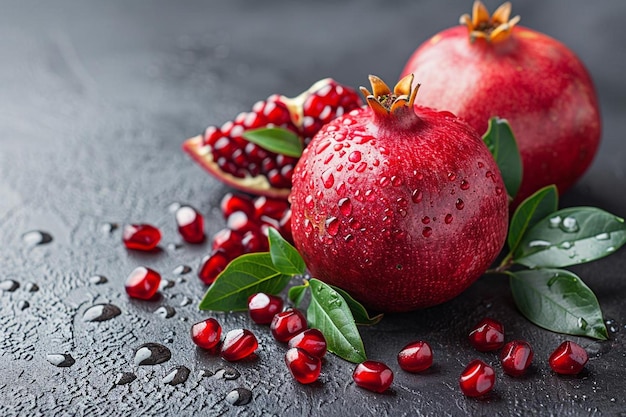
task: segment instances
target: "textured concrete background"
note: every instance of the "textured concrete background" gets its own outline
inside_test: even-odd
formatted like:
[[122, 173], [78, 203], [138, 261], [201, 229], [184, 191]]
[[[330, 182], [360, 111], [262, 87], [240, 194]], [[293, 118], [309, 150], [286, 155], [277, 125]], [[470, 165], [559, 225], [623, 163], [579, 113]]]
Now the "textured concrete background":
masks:
[[[223, 415], [530, 415], [615, 415], [626, 410], [625, 387], [626, 257], [624, 250], [604, 260], [573, 268], [597, 294], [612, 333], [609, 342], [570, 337], [586, 347], [592, 358], [580, 377], [564, 378], [549, 372], [545, 360], [565, 337], [532, 326], [516, 311], [505, 279], [486, 276], [454, 301], [424, 311], [387, 317], [379, 325], [361, 330], [369, 358], [388, 362], [397, 373], [391, 392], [380, 396], [355, 387], [350, 377], [353, 365], [328, 355], [319, 384], [300, 386], [286, 373], [283, 361], [284, 346], [276, 344], [265, 327], [253, 325], [245, 314], [216, 315], [226, 329], [244, 326], [256, 331], [261, 343], [257, 361], [229, 364], [195, 349], [188, 337], [189, 324], [208, 316], [195, 308], [205, 290], [195, 277], [196, 265], [209, 247], [181, 245], [168, 207], [175, 202], [191, 203], [206, 215], [209, 235], [225, 225], [216, 206], [227, 189], [201, 171], [180, 150], [181, 141], [202, 131], [208, 124], [220, 124], [274, 92], [295, 95], [315, 81], [329, 76], [354, 87], [365, 84], [369, 73], [394, 81], [411, 52], [427, 37], [457, 22], [458, 16], [471, 8], [470, 1], [318, 2], [94, 1], [0, 1], [0, 279], [5, 287], [0, 292], [0, 400], [5, 415]], [[626, 148], [623, 143], [623, 115], [626, 108], [626, 63], [625, 2], [545, 1], [516, 1], [513, 12], [522, 15], [522, 24], [549, 34], [569, 45], [587, 65], [597, 85], [604, 121], [603, 141], [596, 160], [586, 176], [562, 200], [562, 206], [593, 205], [626, 217]], [[483, 400], [468, 400], [460, 394], [456, 380], [464, 365], [475, 356], [497, 364], [494, 354], [476, 354], [464, 340], [468, 329], [487, 314], [506, 323], [508, 337], [526, 338], [536, 347], [536, 364], [527, 377], [515, 380], [500, 375], [494, 394]], [[153, 266], [174, 284], [155, 302], [129, 301], [122, 288], [125, 277], [137, 265]], [[106, 231], [108, 223], [149, 222], [161, 227], [165, 238], [157, 254], [137, 254], [126, 251], [120, 243], [120, 230]], [[435, 367], [424, 375], [409, 375], [398, 370], [394, 356], [403, 345], [419, 337], [429, 341], [435, 351]], [[134, 349], [146, 342], [160, 342], [172, 350], [172, 360], [156, 366], [133, 366]], [[85, 310], [99, 302], [118, 305], [122, 314], [104, 323], [84, 322]], [[186, 383], [170, 387], [161, 379], [179, 364], [192, 370]], [[236, 387], [251, 389], [253, 399], [248, 405], [236, 407], [224, 399]], [[46, 245], [30, 246], [21, 235], [31, 230], [46, 230], [54, 239]], [[54, 367], [46, 360], [48, 353], [70, 353], [77, 362], [69, 368]], [[234, 380], [201, 374], [229, 366], [242, 374]], [[138, 379], [122, 387], [114, 385], [119, 372], [134, 372]], [[154, 312], [164, 305], [175, 309], [174, 317], [166, 318]], [[172, 272], [179, 265], [190, 265], [194, 270], [183, 277]], [[108, 281], [99, 285], [89, 279], [102, 274]], [[9, 292], [8, 279], [20, 286]]]

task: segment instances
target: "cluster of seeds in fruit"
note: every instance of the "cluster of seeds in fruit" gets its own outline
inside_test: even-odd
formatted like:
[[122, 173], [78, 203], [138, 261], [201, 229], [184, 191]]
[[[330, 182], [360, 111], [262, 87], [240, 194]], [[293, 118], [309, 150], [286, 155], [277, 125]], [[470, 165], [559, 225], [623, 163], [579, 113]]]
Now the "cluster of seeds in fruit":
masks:
[[202, 259], [198, 274], [199, 278], [207, 285], [212, 284], [220, 273], [224, 270], [230, 261], [241, 255], [248, 253], [267, 251], [269, 249], [267, 235], [267, 227], [274, 227], [286, 240], [291, 241], [291, 211], [286, 200], [261, 196], [254, 198], [241, 194], [228, 193], [222, 198], [220, 206], [227, 226], [212, 237], [211, 252]]

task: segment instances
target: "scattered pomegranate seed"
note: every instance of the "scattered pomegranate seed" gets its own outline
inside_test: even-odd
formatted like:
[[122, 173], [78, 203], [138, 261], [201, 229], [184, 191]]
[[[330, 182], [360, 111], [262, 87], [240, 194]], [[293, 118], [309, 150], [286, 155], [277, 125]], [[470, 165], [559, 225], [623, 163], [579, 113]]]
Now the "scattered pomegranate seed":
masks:
[[304, 350], [310, 355], [321, 358], [326, 354], [327, 348], [327, 342], [322, 332], [317, 329], [307, 329], [294, 336], [289, 340], [288, 345], [291, 348], [298, 348]]
[[374, 392], [381, 393], [387, 390], [393, 381], [394, 376], [392, 371], [388, 366], [383, 363], [375, 361], [365, 361], [356, 367], [353, 373], [353, 379], [358, 386], [360, 387]]
[[276, 296], [263, 293], [258, 293], [251, 295], [248, 299], [248, 307], [250, 316], [253, 321], [258, 324], [270, 324], [276, 314], [282, 311], [283, 307], [283, 301], [281, 297]]
[[244, 234], [241, 240], [243, 247], [243, 252], [248, 253], [262, 252], [269, 250], [269, 245], [267, 237], [260, 232], [253, 231], [249, 231]]
[[128, 276], [125, 283], [125, 290], [130, 297], [145, 300], [151, 299], [157, 292], [159, 288], [161, 280], [161, 275], [157, 272], [151, 269], [144, 267], [137, 267]]
[[588, 355], [584, 348], [574, 342], [569, 341], [565, 341], [549, 356], [549, 365], [554, 372], [567, 375], [575, 375], [581, 372], [588, 360]]
[[211, 285], [217, 277], [227, 266], [230, 260], [224, 251], [218, 250], [213, 252], [209, 255], [204, 257], [201, 262], [198, 271], [198, 277], [207, 285]]
[[307, 322], [305, 317], [298, 309], [289, 309], [275, 315], [271, 322], [270, 327], [271, 332], [275, 339], [281, 342], [287, 342], [297, 334], [307, 329]]
[[490, 318], [485, 318], [477, 325], [474, 328], [469, 334], [469, 340], [472, 346], [477, 350], [483, 352], [492, 351], [501, 348], [504, 344], [504, 326], [499, 322]]
[[404, 370], [408, 372], [414, 373], [423, 371], [429, 368], [433, 362], [433, 356], [431, 347], [427, 342], [421, 341], [416, 341], [407, 345], [398, 353], [397, 360], [400, 367]]
[[245, 212], [241, 211], [236, 211], [228, 216], [227, 221], [227, 227], [232, 230], [233, 230], [242, 234], [249, 231], [254, 230], [258, 230], [260, 226], [255, 223], [253, 218], [249, 217]]
[[202, 243], [205, 239], [204, 228], [204, 218], [196, 209], [190, 206], [185, 205], [180, 207], [176, 210], [175, 217], [179, 233], [186, 242], [194, 244]]
[[255, 209], [252, 199], [244, 195], [228, 193], [224, 195], [221, 201], [220, 206], [225, 219], [226, 219], [233, 213], [237, 211], [241, 211], [250, 217], [254, 215]]
[[125, 246], [129, 249], [145, 251], [149, 251], [155, 248], [161, 240], [161, 233], [159, 229], [149, 224], [131, 224], [124, 227], [122, 239]]
[[243, 359], [254, 353], [258, 346], [258, 341], [254, 334], [250, 331], [246, 329], [238, 329], [229, 331], [225, 336], [220, 353], [225, 360], [232, 362]]
[[533, 350], [528, 342], [521, 340], [515, 340], [506, 344], [501, 352], [500, 357], [502, 367], [504, 372], [512, 376], [522, 376], [531, 364], [534, 356]]
[[198, 346], [204, 349], [213, 349], [218, 345], [221, 339], [221, 334], [222, 330], [220, 324], [213, 318], [210, 318], [194, 324], [191, 328], [191, 337], [193, 342]]
[[214, 235], [212, 245], [212, 250], [221, 250], [227, 254], [232, 259], [244, 253], [244, 248], [242, 240], [243, 238], [241, 234], [225, 227], [219, 231]]
[[493, 368], [480, 360], [472, 360], [467, 366], [462, 373], [459, 380], [460, 387], [463, 394], [469, 397], [479, 397], [489, 392], [493, 389], [495, 382], [495, 373]]
[[299, 382], [303, 384], [309, 384], [317, 381], [321, 371], [321, 360], [317, 357], [310, 354], [304, 350], [299, 348], [290, 348], [285, 355], [285, 361], [293, 377]]

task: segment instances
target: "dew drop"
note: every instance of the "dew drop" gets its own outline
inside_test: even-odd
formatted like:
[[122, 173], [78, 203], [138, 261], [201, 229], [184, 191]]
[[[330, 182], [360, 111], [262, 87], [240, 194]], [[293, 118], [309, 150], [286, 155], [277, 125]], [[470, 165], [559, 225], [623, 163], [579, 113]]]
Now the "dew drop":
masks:
[[562, 220], [560, 216], [556, 216], [549, 219], [549, 227], [554, 229], [555, 228], [559, 227], [559, 224], [560, 226]]
[[412, 201], [417, 204], [421, 202], [423, 198], [423, 193], [419, 190], [417, 189], [413, 191], [411, 197]]
[[226, 368], [222, 368], [215, 372], [215, 376], [219, 378], [221, 378], [225, 380], [234, 380], [238, 379], [241, 375], [239, 371], [231, 367], [224, 367]]
[[141, 345], [137, 348], [135, 352], [134, 363], [136, 366], [145, 365], [154, 365], [162, 363], [167, 361], [171, 359], [171, 354], [170, 350], [166, 347], [157, 343], [152, 342]]
[[0, 282], [0, 291], [13, 292], [17, 289], [19, 288], [20, 284], [16, 281], [12, 279], [6, 279], [1, 281]]
[[315, 151], [318, 155], [328, 148], [331, 144], [331, 142], [329, 141], [325, 141], [319, 144], [318, 144]]
[[331, 188], [334, 184], [334, 177], [331, 169], [328, 169], [322, 173], [322, 181], [325, 188]]
[[357, 163], [361, 161], [361, 158], [362, 156], [360, 151], [353, 151], [349, 154], [348, 159], [349, 161], [355, 163]]
[[468, 190], [470, 186], [468, 181], [464, 180], [462, 180], [460, 186], [461, 190]]
[[448, 177], [449, 181], [454, 181], [456, 179], [456, 175], [453, 173], [448, 173]]
[[353, 241], [354, 240], [354, 236], [352, 234], [348, 234], [344, 237], [344, 241], [347, 243], [349, 243]]
[[502, 195], [503, 191], [504, 190], [500, 187], [496, 187], [495, 192], [496, 190], [496, 195]]
[[422, 223], [425, 224], [429, 224], [431, 220], [430, 217], [426, 216], [424, 216], [421, 220]]
[[95, 275], [88, 278], [88, 282], [91, 284], [98, 285], [100, 285], [108, 282], [108, 280], [105, 276], [99, 275]]
[[403, 181], [401, 177], [397, 176], [392, 176], [391, 179], [392, 186], [397, 187], [402, 185], [403, 183]]
[[176, 312], [174, 308], [166, 305], [167, 306], [162, 306], [155, 310], [154, 313], [164, 319], [168, 319], [174, 316]]
[[379, 149], [379, 152], [384, 155], [389, 155], [389, 150], [386, 148], [381, 146]]
[[379, 185], [382, 187], [385, 187], [389, 185], [390, 183], [390, 179], [388, 177], [384, 176], [382, 177], [381, 177], [379, 181]]
[[310, 233], [313, 231], [313, 226], [310, 220], [308, 218], [304, 220], [304, 227], [305, 233], [309, 234]]
[[444, 219], [444, 221], [446, 224], [450, 224], [453, 220], [453, 216], [451, 214], [447, 214]]
[[455, 205], [458, 210], [463, 210], [464, 206], [464, 204], [463, 200], [459, 198], [456, 202]]
[[343, 144], [341, 143], [336, 143], [333, 147], [333, 148], [335, 152], [339, 152], [343, 147]]
[[352, 212], [352, 205], [350, 199], [351, 198], [341, 198], [343, 199], [339, 200], [338, 205], [340, 212], [345, 216], [349, 216]]
[[559, 275], [558, 274], [554, 274], [549, 280], [548, 279], [547, 286], [550, 287], [559, 279]]
[[605, 232], [606, 233], [601, 233], [595, 236], [595, 239], [602, 241], [603, 240], [609, 240], [610, 238], [610, 234]]
[[432, 228], [428, 227], [425, 227], [422, 232], [422, 235], [425, 237], [430, 237], [432, 234]]
[[30, 246], [35, 246], [40, 245], [47, 244], [53, 241], [52, 235], [48, 233], [43, 231], [36, 230], [34, 231], [29, 231], [22, 235], [22, 238], [25, 243]]
[[375, 199], [375, 197], [374, 190], [370, 189], [365, 192], [365, 196], [368, 201], [374, 201]]
[[608, 319], [604, 321], [608, 331], [612, 333], [618, 333], [620, 329], [620, 328], [616, 321], [612, 319]]
[[528, 243], [528, 246], [532, 248], [539, 247], [547, 247], [551, 245], [551, 243], [547, 241], [543, 240], [533, 240]]
[[479, 169], [483, 168], [484, 167], [484, 163], [479, 161], [477, 165]]
[[346, 191], [347, 191], [346, 188], [347, 188], [345, 182], [341, 182], [336, 188], [336, 190], [337, 194], [341, 196], [345, 195]]
[[120, 224], [107, 222], [101, 225], [101, 231], [104, 233], [108, 233], [108, 234], [112, 233], [119, 228], [119, 225]]
[[106, 303], [101, 304], [97, 304], [90, 307], [84, 312], [83, 317], [83, 321], [94, 322], [100, 322], [109, 320], [120, 315], [121, 311], [118, 307], [112, 304]]
[[69, 354], [51, 353], [46, 355], [47, 361], [51, 364], [58, 367], [70, 367], [75, 364], [75, 359]]
[[565, 232], [568, 233], [574, 233], [578, 231], [579, 227], [577, 221], [574, 217], [568, 216], [563, 219], [559, 227]]
[[17, 305], [18, 309], [22, 311], [30, 307], [30, 303], [28, 301], [24, 300], [20, 300]]
[[247, 404], [251, 401], [252, 397], [252, 392], [245, 388], [240, 388], [235, 389], [229, 393], [228, 393], [226, 397], [226, 401], [233, 405], [238, 406], [242, 406]]
[[568, 241], [563, 241], [559, 246], [559, 248], [564, 249], [569, 249], [573, 247], [574, 245], [573, 243]]
[[160, 282], [159, 286], [159, 290], [161, 291], [171, 288], [175, 286], [175, 282], [172, 280], [162, 279]]
[[25, 290], [28, 292], [35, 292], [39, 291], [39, 286], [35, 283], [30, 282], [25, 285]]
[[582, 330], [586, 330], [588, 326], [588, 322], [582, 317], [579, 317], [577, 321], [577, 326]]
[[126, 385], [137, 379], [137, 377], [134, 373], [130, 372], [119, 372], [116, 376], [116, 378], [114, 384], [117, 385]]
[[361, 192], [360, 190], [356, 190], [354, 196], [358, 202], [364, 202], [365, 200], [364, 196]]
[[367, 167], [367, 163], [365, 162], [361, 162], [356, 168], [356, 172], [361, 173], [365, 171]]
[[186, 382], [189, 376], [190, 372], [189, 368], [181, 365], [171, 369], [168, 373], [162, 380], [163, 384], [168, 384], [174, 386]]
[[176, 275], [185, 275], [191, 272], [192, 270], [193, 269], [189, 266], [185, 265], [180, 265], [175, 268], [174, 267], [173, 274]]
[[349, 224], [351, 228], [355, 229], [355, 230], [360, 228], [360, 223], [357, 219], [353, 217], [354, 218], [349, 219]]

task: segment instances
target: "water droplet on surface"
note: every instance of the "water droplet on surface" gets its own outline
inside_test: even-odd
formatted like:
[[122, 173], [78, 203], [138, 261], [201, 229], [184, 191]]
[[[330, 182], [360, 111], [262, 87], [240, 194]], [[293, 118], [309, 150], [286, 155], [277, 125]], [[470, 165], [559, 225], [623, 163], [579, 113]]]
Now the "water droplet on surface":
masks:
[[153, 314], [159, 315], [161, 318], [166, 319], [170, 318], [174, 316], [176, 312], [174, 308], [166, 305], [167, 306], [162, 306], [155, 310]]
[[546, 247], [551, 245], [551, 243], [547, 241], [543, 240], [533, 240], [528, 243], [528, 246], [532, 248], [535, 247]]
[[422, 235], [425, 237], [430, 237], [432, 234], [432, 228], [428, 227], [425, 227], [422, 232]]
[[450, 224], [453, 220], [453, 216], [451, 214], [447, 214], [444, 219], [444, 221], [446, 224]]
[[28, 301], [24, 300], [20, 300], [17, 305], [18, 309], [22, 311], [30, 307], [30, 303]]
[[108, 282], [108, 280], [105, 276], [99, 275], [95, 275], [88, 278], [88, 282], [92, 284], [97, 285], [103, 284]]
[[470, 186], [468, 181], [464, 180], [462, 180], [460, 186], [461, 190], [468, 190]]
[[175, 268], [174, 267], [173, 274], [176, 275], [185, 275], [191, 272], [192, 270], [193, 269], [189, 266], [187, 265], [180, 265]]
[[186, 382], [189, 376], [190, 372], [189, 368], [181, 365], [171, 369], [168, 373], [162, 380], [163, 383], [168, 384], [174, 386]]
[[137, 377], [134, 373], [130, 372], [119, 372], [116, 376], [116, 378], [114, 384], [117, 385], [126, 385], [137, 379]]
[[331, 217], [326, 220], [325, 226], [326, 224], [326, 229], [329, 235], [334, 236], [336, 236], [339, 230], [340, 223], [338, 219], [335, 217]]
[[167, 361], [171, 359], [171, 351], [166, 347], [158, 343], [150, 342], [151, 343], [146, 343], [138, 347], [135, 352], [134, 363], [136, 366], [145, 365], [153, 365], [162, 363]]
[[203, 369], [199, 371], [198, 375], [200, 378], [204, 378], [211, 377], [215, 374], [213, 372], [207, 369]]
[[159, 290], [161, 291], [171, 288], [175, 286], [175, 281], [166, 279], [162, 279], [159, 284]]
[[349, 161], [355, 163], [357, 163], [361, 161], [361, 159], [362, 155], [360, 151], [353, 151], [349, 154], [348, 159]]
[[610, 234], [608, 233], [601, 233], [597, 235], [596, 234], [595, 239], [600, 240], [609, 240], [610, 238]]
[[193, 302], [192, 298], [191, 298], [187, 296], [183, 296], [183, 297], [180, 302], [179, 305], [182, 307], [192, 304]]
[[560, 216], [556, 216], [549, 219], [549, 227], [552, 228], [556, 228], [560, 225], [562, 220]]
[[239, 371], [231, 367], [226, 367], [218, 370], [215, 374], [215, 376], [221, 378], [225, 380], [234, 380], [238, 379], [241, 375]]
[[332, 187], [334, 184], [334, 177], [331, 169], [327, 169], [329, 170], [324, 171], [321, 176], [324, 187], [328, 189]]
[[586, 330], [588, 326], [588, 322], [582, 317], [579, 317], [577, 321], [577, 326], [582, 330]]
[[564, 249], [569, 249], [573, 247], [574, 245], [573, 243], [568, 241], [565, 241], [560, 244], [559, 243], [559, 248]]
[[615, 247], [611, 246], [607, 248], [606, 251], [608, 253], [614, 252], [616, 249]]
[[179, 202], [172, 202], [167, 208], [170, 213], [174, 213], [182, 207], [182, 204]]
[[549, 280], [548, 279], [547, 286], [550, 287], [559, 279], [559, 275], [558, 274], [554, 274]]
[[425, 224], [429, 224], [431, 220], [430, 217], [426, 216], [424, 216], [421, 220], [422, 223]]
[[464, 206], [464, 202], [463, 200], [459, 198], [456, 202], [455, 205], [458, 210], [463, 210]]
[[416, 204], [421, 202], [423, 198], [423, 193], [419, 190], [417, 189], [412, 192], [412, 196], [411, 197], [413, 202], [416, 203]]
[[29, 231], [22, 235], [22, 239], [27, 245], [32, 246], [47, 244], [53, 241], [52, 235], [46, 232], [42, 231], [34, 230], [36, 231]]
[[101, 227], [101, 231], [104, 233], [109, 233], [109, 234], [113, 232], [119, 228], [119, 224], [117, 223], [103, 223]]
[[46, 355], [47, 361], [51, 364], [58, 367], [71, 367], [75, 363], [75, 359], [69, 354], [51, 353]]
[[564, 232], [569, 233], [574, 233], [578, 231], [579, 227], [577, 221], [574, 217], [569, 216], [564, 218], [561, 222], [559, 226]]
[[121, 314], [121, 310], [116, 306], [112, 304], [106, 303], [101, 304], [97, 304], [90, 307], [84, 312], [83, 317], [83, 321], [93, 322], [97, 322], [106, 321], [111, 319]]
[[252, 392], [245, 388], [240, 388], [235, 389], [226, 395], [225, 400], [231, 404], [237, 406], [242, 406], [247, 404], [251, 401], [252, 397]]
[[35, 292], [39, 291], [39, 287], [36, 283], [28, 282], [30, 283], [26, 283], [25, 287], [24, 287], [27, 292]]
[[0, 291], [14, 292], [15, 290], [19, 288], [20, 284], [16, 281], [12, 279], [6, 279], [1, 281], [0, 282]]

